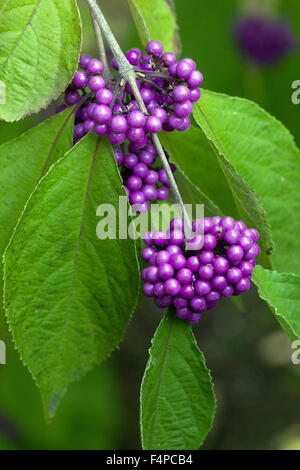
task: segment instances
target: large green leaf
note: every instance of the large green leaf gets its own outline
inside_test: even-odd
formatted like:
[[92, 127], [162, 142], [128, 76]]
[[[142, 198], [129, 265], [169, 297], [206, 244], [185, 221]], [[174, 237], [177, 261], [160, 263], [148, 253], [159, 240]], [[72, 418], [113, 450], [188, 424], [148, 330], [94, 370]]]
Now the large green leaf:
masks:
[[163, 133], [160, 135], [163, 144], [170, 155], [171, 159], [179, 168], [184, 175], [198, 190], [198, 203], [204, 203], [208, 215], [219, 215], [223, 214], [230, 215], [234, 217], [238, 216], [237, 208], [233, 199], [230, 187], [220, 167], [214, 151], [203, 133], [199, 128], [193, 127], [183, 133], [177, 131], [170, 133]]
[[[55, 164], [41, 181], [29, 200], [4, 256], [5, 286], [5, 304], [8, 320], [17, 348], [39, 386], [47, 414], [53, 416], [58, 403], [70, 382], [80, 378], [95, 365], [101, 363], [119, 343], [136, 304], [139, 287], [139, 273], [135, 245], [132, 239], [119, 239], [119, 197], [125, 194], [110, 144], [104, 139], [99, 146], [96, 134], [91, 133], [83, 139], [62, 159]], [[116, 239], [99, 239], [96, 235], [96, 227], [99, 220], [96, 216], [98, 205], [106, 203], [116, 212]]]
[[[0, 205], [1, 209], [0, 240], [0, 254], [1, 258], [29, 196], [33, 191], [42, 172], [43, 168], [47, 170], [49, 166], [65, 153], [72, 146], [72, 120], [68, 121], [64, 128], [63, 125], [67, 116], [70, 111], [65, 111], [45, 121], [19, 137], [0, 146]], [[0, 294], [1, 298], [0, 309], [0, 338], [3, 334], [4, 318], [2, 307], [3, 277], [2, 266], [1, 262], [0, 269]]]
[[161, 322], [152, 341], [152, 346], [150, 350], [150, 357], [146, 369], [141, 388], [141, 428], [143, 448], [147, 450], [189, 450], [198, 449], [209, 431], [214, 417], [215, 401], [210, 374], [206, 367], [203, 355], [199, 350], [189, 324], [176, 316], [174, 311], [170, 309]]
[[181, 47], [177, 27], [174, 5], [172, 0], [128, 0], [132, 14], [134, 20], [142, 43], [144, 46], [151, 40], [159, 40], [163, 45], [165, 51], [172, 51], [179, 54]]
[[63, 91], [72, 78], [76, 69], [80, 52], [81, 34], [80, 20], [75, 0], [7, 0], [0, 10], [0, 80], [4, 83], [6, 91], [6, 104], [0, 104], [0, 118], [9, 121], [17, 120], [25, 115], [36, 112], [45, 107]]
[[274, 271], [270, 271], [265, 269], [260, 266], [256, 266], [254, 272], [253, 280], [257, 287], [260, 297], [267, 302], [273, 312], [281, 325], [291, 339], [300, 338], [300, 276], [290, 273], [281, 273]]
[[[300, 175], [300, 165], [299, 152], [290, 133], [282, 124], [255, 104], [247, 100], [231, 97], [204, 90], [200, 105], [205, 117], [196, 106], [194, 116], [208, 137], [218, 149], [225, 164], [233, 166], [249, 186], [253, 188], [261, 201], [272, 229], [272, 236], [275, 243], [275, 248], [272, 258], [275, 268], [282, 271], [300, 272], [298, 260], [300, 249], [296, 235], [300, 230], [300, 219], [297, 217], [300, 193], [299, 179]], [[246, 203], [249, 195], [245, 194], [247, 200], [239, 199], [247, 212], [247, 220], [251, 219], [262, 234], [262, 246], [268, 250], [272, 245], [268, 228], [262, 208], [255, 201], [255, 193], [253, 198]], [[289, 230], [283, 230], [288, 220]]]

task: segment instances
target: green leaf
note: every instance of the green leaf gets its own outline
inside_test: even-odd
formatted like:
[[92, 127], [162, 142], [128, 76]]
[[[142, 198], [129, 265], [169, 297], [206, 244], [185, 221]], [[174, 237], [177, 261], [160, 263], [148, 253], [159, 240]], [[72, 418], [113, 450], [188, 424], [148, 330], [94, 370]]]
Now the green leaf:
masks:
[[144, 46], [151, 40], [159, 40], [163, 45], [165, 51], [171, 51], [178, 55], [181, 49], [180, 40], [176, 21], [175, 8], [172, 0], [128, 0], [129, 4], [141, 41]]
[[[226, 180], [213, 150], [204, 134], [199, 128], [193, 127], [183, 133], [177, 131], [170, 133], [161, 133], [160, 137], [165, 148], [170, 155], [171, 159], [179, 168], [187, 180], [195, 187], [196, 197], [193, 203], [204, 203], [206, 215], [227, 215], [238, 216], [237, 209], [231, 193], [231, 189]], [[218, 186], [216, 189], [216, 181]]]
[[0, 11], [0, 79], [4, 84], [6, 92], [6, 102], [0, 105], [0, 118], [9, 121], [18, 120], [28, 114], [34, 113], [47, 106], [50, 102], [61, 94], [71, 80], [76, 70], [80, 51], [81, 37], [81, 27], [79, 15], [75, 0], [7, 0], [3, 5]]
[[152, 346], [149, 352], [150, 356], [145, 372], [141, 389], [141, 428], [143, 448], [147, 450], [189, 450], [198, 449], [211, 428], [214, 415], [215, 401], [210, 374], [205, 365], [204, 356], [199, 350], [189, 324], [175, 315], [174, 311], [170, 309], [161, 322], [152, 341]]
[[[19, 137], [0, 146], [0, 205], [1, 209], [0, 240], [0, 255], [1, 259], [7, 245], [26, 202], [36, 185], [44, 167], [46, 171], [49, 166], [65, 153], [72, 146], [72, 122], [70, 119], [63, 129], [63, 125], [70, 110], [66, 110], [43, 122]], [[1, 294], [0, 315], [2, 326], [0, 323], [0, 337], [4, 327], [3, 323], [4, 313], [2, 309], [3, 275], [1, 262], [0, 269], [0, 290]]]
[[300, 338], [300, 276], [290, 273], [281, 273], [274, 271], [270, 271], [265, 269], [260, 266], [256, 266], [254, 271], [253, 282], [257, 285], [259, 296], [266, 301], [284, 330], [285, 330], [291, 339], [295, 339]]
[[[41, 181], [29, 200], [4, 256], [5, 288], [5, 303], [9, 324], [18, 350], [40, 388], [47, 415], [52, 417], [61, 398], [71, 382], [80, 378], [95, 365], [101, 363], [120, 342], [137, 301], [139, 286], [139, 272], [135, 245], [132, 239], [118, 239], [119, 217], [119, 196], [125, 195], [110, 143], [105, 139], [100, 142], [93, 132], [83, 139], [62, 159], [55, 164]], [[112, 221], [116, 220], [116, 239], [99, 239], [96, 234], [96, 228], [99, 222], [96, 213], [98, 206], [103, 203], [110, 204], [110, 211], [116, 211], [117, 219], [112, 216]], [[126, 197], [124, 209], [128, 210], [129, 205]]]
[[[300, 232], [300, 219], [294, 214], [298, 213], [300, 167], [299, 152], [290, 133], [282, 124], [254, 103], [244, 99], [230, 97], [225, 95], [204, 91], [200, 103], [200, 107], [208, 121], [195, 106], [195, 118], [208, 137], [219, 150], [221, 163], [224, 167], [229, 166], [237, 171], [243, 180], [243, 186], [248, 185], [256, 192], [251, 191], [245, 192], [243, 197], [236, 190], [236, 195], [245, 210], [247, 221], [256, 226], [260, 230], [262, 237], [261, 245], [268, 251], [272, 246], [269, 229], [264, 212], [255, 194], [262, 203], [272, 230], [272, 235], [276, 248], [271, 258], [275, 268], [279, 270], [300, 273], [300, 269], [298, 260], [300, 252], [298, 240], [295, 234]], [[236, 180], [232, 171], [228, 175], [228, 180], [232, 179], [232, 185]], [[289, 221], [289, 230], [283, 230], [287, 220]]]

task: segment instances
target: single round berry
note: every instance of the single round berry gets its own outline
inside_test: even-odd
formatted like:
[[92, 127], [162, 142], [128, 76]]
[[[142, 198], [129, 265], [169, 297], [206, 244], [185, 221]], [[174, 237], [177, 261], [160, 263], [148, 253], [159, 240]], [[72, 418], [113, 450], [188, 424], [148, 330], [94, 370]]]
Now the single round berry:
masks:
[[209, 280], [213, 277], [214, 273], [214, 272], [213, 268], [209, 265], [202, 265], [199, 269], [198, 274], [200, 279], [205, 280], [205, 281]]
[[152, 283], [146, 282], [143, 287], [143, 291], [144, 295], [148, 297], [152, 297], [154, 294], [154, 284]]
[[159, 132], [162, 128], [162, 124], [161, 120], [157, 117], [153, 115], [151, 116], [149, 116], [146, 122], [145, 127], [145, 131], [149, 133], [155, 133]]
[[91, 90], [91, 91], [96, 92], [101, 89], [105, 88], [105, 81], [102, 76], [97, 75], [93, 75], [95, 76], [91, 76], [88, 82], [88, 85]]
[[225, 229], [228, 230], [233, 229], [235, 226], [235, 221], [232, 217], [228, 216], [226, 216], [222, 218], [219, 224]]
[[244, 236], [240, 236], [238, 240], [238, 243], [244, 251], [248, 251], [253, 245], [253, 240], [249, 237]]
[[160, 200], [166, 200], [168, 197], [168, 189], [163, 187], [159, 187], [161, 188], [158, 188], [157, 193], [157, 199]]
[[203, 312], [205, 309], [206, 305], [206, 301], [204, 297], [195, 296], [190, 302], [190, 306], [194, 312]]
[[229, 264], [228, 260], [224, 257], [219, 257], [214, 260], [213, 265], [214, 272], [218, 274], [223, 274], [227, 272], [229, 268]]
[[112, 118], [110, 122], [110, 126], [114, 133], [124, 133], [126, 132], [128, 127], [127, 120], [125, 117], [120, 115], [120, 116], [117, 115]]
[[202, 84], [203, 80], [203, 76], [200, 71], [196, 70], [192, 71], [187, 80], [187, 83], [189, 87], [193, 88], [198, 87]]
[[199, 313], [191, 313], [188, 318], [188, 319], [191, 323], [195, 323], [199, 322], [202, 317], [203, 316]]
[[[184, 79], [188, 79], [192, 73], [194, 69], [192, 64], [188, 61], [184, 59], [182, 59], [177, 65], [176, 69], [176, 73], [178, 77]], [[194, 85], [197, 86], [199, 85]]]
[[182, 231], [180, 230], [172, 230], [170, 233], [170, 243], [177, 245], [181, 245], [184, 241], [184, 235]]
[[214, 290], [213, 289], [210, 293], [205, 296], [206, 300], [209, 302], [217, 302], [220, 298], [220, 292]]
[[201, 96], [201, 92], [199, 88], [194, 88], [190, 89], [190, 95], [189, 99], [192, 103], [197, 101], [199, 100]]
[[204, 281], [199, 279], [197, 280], [196, 281], [194, 286], [196, 293], [200, 296], [205, 296], [211, 292], [211, 283], [208, 281]]
[[174, 273], [174, 271], [173, 267], [169, 264], [164, 264], [160, 266], [159, 265], [158, 271], [159, 277], [160, 279], [165, 281], [173, 277]]
[[181, 268], [177, 273], [176, 278], [182, 285], [184, 284], [188, 284], [192, 283], [193, 279], [192, 271], [186, 268]]
[[169, 66], [176, 63], [176, 57], [174, 53], [170, 52], [165, 52], [161, 57], [161, 61], [164, 65]]
[[132, 205], [137, 204], [142, 204], [144, 203], [146, 199], [144, 193], [140, 191], [135, 191], [130, 194], [130, 199], [129, 197], [130, 202]]
[[111, 103], [113, 99], [113, 95], [111, 91], [107, 88], [102, 88], [98, 90], [96, 94], [96, 102], [99, 104], [103, 104], [108, 105]]
[[183, 85], [179, 85], [175, 87], [173, 91], [173, 97], [176, 102], [184, 102], [190, 99], [190, 90], [185, 86]]
[[[146, 184], [153, 185], [158, 182], [158, 173], [154, 170], [148, 170], [148, 174], [144, 177], [144, 181]], [[144, 161], [143, 163], [145, 163]]]
[[199, 260], [201, 263], [202, 264], [210, 264], [214, 261], [215, 257], [215, 255], [213, 251], [209, 250], [203, 250], [199, 255]]
[[242, 248], [238, 245], [231, 245], [227, 250], [227, 257], [230, 262], [240, 262], [242, 259], [244, 255], [244, 252]]
[[113, 145], [117, 145], [122, 144], [125, 140], [126, 136], [125, 133], [116, 133], [114, 132], [110, 129], [107, 134], [108, 137], [110, 141]]
[[101, 124], [105, 124], [109, 122], [111, 118], [112, 113], [110, 108], [107, 105], [103, 104], [99, 104], [95, 106], [93, 114], [93, 118], [99, 123]]
[[161, 230], [156, 230], [156, 231], [152, 233], [151, 239], [153, 244], [157, 246], [160, 246], [166, 244], [168, 240], [167, 234], [165, 231]]
[[151, 257], [155, 252], [155, 251], [152, 247], [148, 246], [147, 246], [142, 249], [141, 254], [142, 258], [146, 261], [149, 261]]
[[136, 142], [140, 141], [144, 138], [145, 134], [143, 128], [129, 128], [126, 135], [129, 141], [130, 140], [132, 142]]
[[171, 256], [169, 252], [165, 250], [161, 250], [163, 251], [159, 251], [156, 256], [156, 265], [158, 266], [163, 265], [169, 263]]
[[150, 266], [147, 268], [146, 277], [147, 281], [151, 283], [155, 283], [159, 281], [158, 268], [159, 267], [154, 266]]
[[155, 40], [151, 40], [146, 46], [146, 52], [150, 54], [152, 54], [156, 56], [160, 56], [162, 54], [163, 50], [163, 46], [160, 41]]
[[[176, 245], [170, 244], [169, 246], [168, 244], [167, 251], [172, 255], [170, 256], [177, 254], [182, 254], [182, 251], [180, 247]], [[179, 267], [183, 267], [185, 266], [181, 266]], [[175, 267], [174, 265], [173, 267]]]
[[142, 51], [137, 48], [133, 48], [128, 51], [127, 50], [126, 56], [127, 60], [133, 65], [137, 65], [139, 62], [142, 56]]
[[126, 166], [126, 167], [131, 169], [135, 167], [137, 165], [138, 161], [138, 157], [134, 154], [130, 153], [132, 154], [129, 154], [125, 155], [124, 159], [124, 163]]
[[150, 201], [153, 201], [157, 199], [157, 189], [151, 185], [144, 185], [141, 190], [144, 194], [146, 199]]
[[[191, 102], [189, 101], [183, 101], [185, 102], [175, 103], [175, 104], [173, 109], [176, 116], [180, 118], [184, 118], [191, 114], [193, 110], [193, 106]], [[181, 127], [180, 125], [179, 130]]]
[[157, 108], [154, 108], [153, 113], [152, 111], [153, 116], [159, 119], [161, 123], [163, 123], [167, 120], [168, 116], [168, 115], [167, 111], [163, 108], [159, 107], [155, 107]]
[[233, 286], [229, 285], [227, 285], [221, 292], [222, 296], [227, 297], [229, 297], [233, 295], [234, 294], [234, 290]]
[[128, 179], [126, 184], [127, 186], [130, 191], [137, 191], [141, 188], [143, 183], [141, 178], [135, 175], [131, 175]]
[[185, 319], [189, 319], [191, 314], [191, 310], [189, 308], [185, 307], [183, 308], [178, 308], [176, 311], [177, 314], [180, 318]]
[[224, 236], [224, 240], [227, 244], [232, 245], [233, 245], [239, 242], [240, 236], [240, 232], [237, 230], [233, 228], [233, 229], [226, 230]]
[[103, 71], [103, 65], [101, 61], [97, 59], [91, 59], [88, 64], [87, 67], [87, 69], [88, 73], [93, 75], [95, 74], [102, 73]]
[[146, 116], [139, 110], [133, 110], [128, 114], [127, 121], [129, 126], [131, 127], [140, 128], [145, 126], [146, 120]]
[[186, 284], [181, 287], [181, 291], [180, 293], [181, 297], [185, 298], [186, 299], [191, 299], [194, 297], [195, 293], [194, 288], [192, 284]]
[[245, 277], [251, 277], [253, 272], [253, 265], [248, 261], [242, 261], [239, 266], [239, 268], [244, 278]]
[[164, 287], [166, 294], [173, 296], [177, 296], [181, 291], [181, 286], [180, 282], [176, 279], [172, 278], [170, 278], [165, 282]]
[[88, 55], [82, 55], [80, 58], [79, 63], [80, 67], [85, 68], [87, 67], [89, 63], [92, 59], [92, 57]]
[[154, 288], [154, 295], [157, 297], [164, 297], [167, 293], [164, 288], [164, 282], [160, 282], [162, 281], [155, 283]]
[[77, 71], [74, 76], [72, 82], [72, 86], [77, 89], [78, 89], [82, 88], [86, 86], [88, 82], [88, 75], [86, 71]]
[[226, 276], [227, 280], [232, 284], [235, 284], [239, 282], [242, 278], [242, 273], [240, 269], [236, 267], [233, 267], [229, 269]]
[[194, 273], [194, 272], [198, 272], [200, 267], [200, 262], [198, 257], [196, 256], [192, 256], [188, 258], [187, 257], [186, 265], [189, 270]]
[[138, 163], [133, 167], [133, 171], [134, 175], [139, 176], [141, 178], [145, 178], [148, 172], [148, 166], [143, 163]]
[[204, 237], [204, 239], [203, 246], [205, 250], [212, 250], [216, 247], [217, 241], [215, 237], [213, 235], [209, 234], [205, 234]]
[[65, 93], [65, 103], [69, 106], [71, 106], [79, 102], [81, 97], [80, 93], [76, 91], [69, 91]]
[[235, 290], [239, 292], [243, 292], [247, 291], [250, 287], [250, 280], [247, 278], [243, 278], [236, 284], [235, 285]]
[[217, 275], [215, 276], [214, 276], [211, 282], [212, 287], [213, 289], [218, 291], [222, 290], [227, 286], [227, 282], [225, 277], [221, 275]]

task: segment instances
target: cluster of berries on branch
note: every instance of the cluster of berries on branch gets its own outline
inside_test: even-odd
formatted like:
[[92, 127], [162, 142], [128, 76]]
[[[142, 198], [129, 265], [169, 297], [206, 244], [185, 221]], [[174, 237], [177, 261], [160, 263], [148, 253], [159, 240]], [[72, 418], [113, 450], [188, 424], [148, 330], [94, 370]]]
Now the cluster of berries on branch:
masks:
[[[201, 93], [199, 88], [203, 80], [202, 74], [196, 68], [195, 62], [188, 57], [177, 62], [175, 54], [168, 52], [163, 53], [163, 45], [158, 41], [153, 40], [146, 45], [146, 55], [136, 48], [127, 51], [126, 56], [130, 64], [134, 66], [136, 74], [136, 83], [146, 108], [147, 115], [141, 112], [130, 86], [118, 74], [106, 80], [102, 77], [103, 69], [102, 62], [87, 55], [81, 56], [79, 63], [80, 67], [65, 93], [65, 105], [70, 106], [77, 104], [83, 97], [87, 97], [76, 113], [75, 140], [77, 141], [92, 129], [99, 135], [107, 134], [113, 145], [121, 144], [127, 139], [141, 149], [146, 145], [147, 135], [159, 132], [162, 128], [166, 131], [178, 130], [183, 131], [190, 127], [190, 120], [189, 116], [193, 110], [193, 102], [199, 100]], [[118, 63], [113, 58], [112, 67], [118, 71]]]
[[144, 294], [149, 297], [154, 297], [157, 307], [164, 308], [174, 304], [177, 315], [182, 318], [194, 323], [199, 321], [204, 312], [213, 308], [222, 296], [227, 297], [242, 294], [250, 288], [250, 280], [260, 249], [257, 243], [259, 238], [259, 232], [253, 228], [247, 228], [243, 221], [236, 221], [230, 216], [221, 217], [217, 216], [211, 218], [197, 219], [192, 222], [193, 236], [186, 244], [182, 219], [176, 217], [171, 221], [168, 233], [161, 230], [149, 232], [143, 237], [146, 245], [142, 250], [141, 257], [150, 264], [142, 272], [142, 278], [144, 282]]
[[[149, 202], [165, 200], [168, 196], [169, 182], [165, 171], [158, 163], [157, 152], [150, 136], [162, 129], [168, 132], [175, 130], [184, 131], [190, 127], [190, 115], [193, 109], [193, 103], [199, 99], [201, 94], [199, 87], [203, 80], [202, 74], [196, 68], [195, 62], [188, 57], [177, 62], [176, 55], [170, 52], [163, 53], [163, 45], [158, 41], [154, 40], [147, 43], [145, 55], [140, 49], [134, 48], [127, 51], [126, 56], [130, 64], [134, 66], [136, 75], [136, 83], [147, 111], [146, 116], [140, 109], [129, 84], [124, 82], [122, 78], [117, 72], [107, 80], [103, 76], [103, 65], [101, 61], [86, 55], [81, 56], [79, 63], [80, 68], [75, 74], [65, 93], [65, 102], [64, 107], [77, 105], [74, 134], [74, 144], [93, 129], [97, 135], [107, 135], [114, 147], [115, 155], [131, 204], [139, 205], [138, 212], [146, 212], [149, 207]], [[112, 63], [113, 69], [118, 70], [118, 63], [113, 58]], [[175, 172], [175, 166], [170, 163], [171, 170]]]

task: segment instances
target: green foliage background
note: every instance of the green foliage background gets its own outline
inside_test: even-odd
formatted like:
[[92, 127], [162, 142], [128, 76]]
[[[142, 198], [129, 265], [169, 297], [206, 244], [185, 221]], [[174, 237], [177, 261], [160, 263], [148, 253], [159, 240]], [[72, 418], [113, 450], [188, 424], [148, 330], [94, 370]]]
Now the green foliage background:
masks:
[[[300, 408], [300, 368], [290, 363], [291, 350], [290, 343], [263, 301], [259, 299], [254, 287], [244, 296], [239, 311], [228, 301], [222, 301], [213, 312], [209, 312], [194, 330], [200, 348], [205, 354], [207, 365], [213, 374], [218, 405], [214, 427], [204, 444], [204, 449], [250, 449], [289, 448], [300, 449]], [[131, 322], [121, 345], [104, 364], [70, 387], [53, 423], [46, 426], [38, 392], [27, 369], [23, 367], [9, 337], [4, 338], [8, 344], [7, 365], [0, 365], [0, 449], [122, 449], [136, 449], [139, 445], [139, 414], [138, 405], [140, 385], [148, 355], [150, 341], [161, 318], [161, 312], [154, 309], [152, 301], [144, 301]], [[284, 123], [294, 135], [300, 145], [299, 122], [300, 107], [291, 103], [291, 83], [299, 78], [300, 62], [299, 50], [273, 68], [262, 71], [246, 63], [235, 47], [231, 32], [231, 25], [240, 8], [240, 0], [187, 0], [174, 0], [183, 47], [182, 56], [193, 57], [205, 77], [205, 88], [253, 100]], [[139, 44], [129, 9], [123, 0], [102, 0], [101, 5], [119, 41], [126, 50]], [[53, 113], [53, 108], [13, 124], [0, 122], [0, 144], [17, 136]], [[280, 0], [278, 4], [278, 12], [287, 14], [296, 35], [300, 36], [300, 13], [298, 0]], [[80, 3], [84, 31], [83, 52], [96, 54], [89, 15], [84, 2]]]

